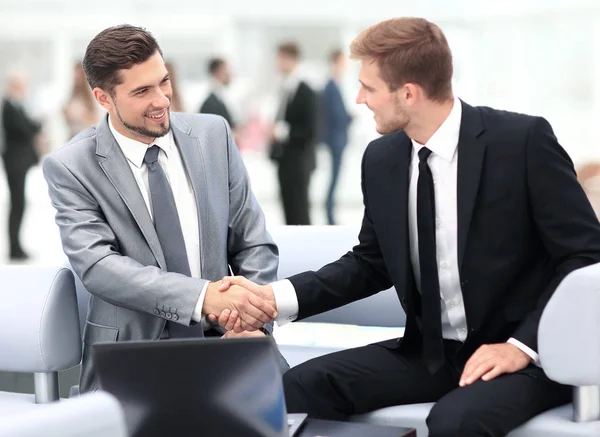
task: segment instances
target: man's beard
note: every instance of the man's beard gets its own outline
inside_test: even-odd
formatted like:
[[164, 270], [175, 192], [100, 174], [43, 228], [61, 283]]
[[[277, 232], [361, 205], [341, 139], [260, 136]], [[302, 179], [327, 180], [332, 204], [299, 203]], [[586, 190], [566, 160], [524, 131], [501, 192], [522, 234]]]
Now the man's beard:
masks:
[[125, 127], [131, 131], [139, 134], [146, 137], [151, 138], [157, 138], [165, 136], [169, 132], [170, 128], [170, 110], [166, 108], [167, 114], [167, 120], [161, 125], [162, 129], [160, 130], [152, 130], [147, 128], [143, 126], [138, 126], [131, 124], [127, 122], [121, 117], [118, 107], [116, 111], [120, 121]]

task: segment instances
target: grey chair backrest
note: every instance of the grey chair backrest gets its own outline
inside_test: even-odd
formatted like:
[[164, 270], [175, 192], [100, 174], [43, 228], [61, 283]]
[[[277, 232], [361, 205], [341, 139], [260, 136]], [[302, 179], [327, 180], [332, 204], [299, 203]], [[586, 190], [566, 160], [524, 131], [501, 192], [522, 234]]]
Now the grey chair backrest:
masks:
[[600, 263], [570, 272], [559, 285], [543, 311], [540, 321], [538, 335], [538, 349], [542, 366], [549, 377], [557, 382], [574, 386], [574, 421], [593, 421], [600, 420]]
[[3, 416], [0, 422], [0, 437], [92, 437], [127, 437], [126, 424], [122, 408], [118, 400], [108, 393], [100, 391], [91, 394], [87, 394], [50, 405], [44, 406], [8, 416]]
[[[338, 259], [352, 249], [358, 242], [359, 228], [354, 226], [272, 226], [268, 230], [280, 250], [278, 277], [282, 279], [304, 271], [317, 270], [325, 265]], [[394, 287], [375, 295], [303, 320], [305, 322], [315, 322], [349, 324], [365, 326], [400, 327], [405, 327], [406, 318]]]
[[77, 304], [73, 273], [65, 267], [27, 265], [25, 266], [0, 266], [0, 298], [4, 304], [0, 306], [0, 343], [3, 349], [0, 355], [0, 371], [34, 373], [36, 403], [44, 403], [58, 400], [58, 372], [76, 366], [81, 360], [80, 324], [77, 315]]

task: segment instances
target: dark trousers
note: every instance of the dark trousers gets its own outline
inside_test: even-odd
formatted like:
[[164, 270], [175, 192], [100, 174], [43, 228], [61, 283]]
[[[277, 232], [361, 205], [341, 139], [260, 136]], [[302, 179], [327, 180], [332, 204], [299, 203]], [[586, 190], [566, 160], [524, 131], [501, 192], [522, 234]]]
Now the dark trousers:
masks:
[[393, 347], [390, 341], [335, 353], [314, 359], [291, 369], [284, 376], [284, 386], [288, 412], [306, 412], [311, 417], [335, 420], [345, 420], [349, 415], [363, 413], [388, 406], [429, 402], [436, 402], [427, 419], [430, 437], [504, 436], [509, 432], [543, 411], [568, 403], [572, 395], [572, 388], [555, 383], [545, 378], [541, 369], [525, 369], [521, 372], [500, 376], [488, 382], [478, 381], [463, 388], [457, 386], [462, 369], [453, 357], [460, 343], [446, 342], [447, 357], [445, 367], [434, 375], [430, 374], [419, 355], [408, 355]]
[[329, 225], [337, 224], [334, 217], [335, 203], [334, 197], [338, 182], [341, 166], [343, 153], [345, 146], [337, 146], [327, 145], [330, 152], [332, 161], [331, 176], [326, 202], [326, 206], [327, 220]]
[[20, 242], [19, 234], [25, 209], [25, 184], [28, 168], [21, 166], [12, 166], [5, 161], [5, 169], [7, 177], [10, 199], [10, 204], [8, 224], [8, 229], [11, 255], [22, 253], [22, 248]]
[[280, 193], [284, 211], [285, 219], [287, 225], [310, 225], [309, 189], [311, 170], [304, 162], [280, 162], [278, 169], [278, 176], [280, 187]]

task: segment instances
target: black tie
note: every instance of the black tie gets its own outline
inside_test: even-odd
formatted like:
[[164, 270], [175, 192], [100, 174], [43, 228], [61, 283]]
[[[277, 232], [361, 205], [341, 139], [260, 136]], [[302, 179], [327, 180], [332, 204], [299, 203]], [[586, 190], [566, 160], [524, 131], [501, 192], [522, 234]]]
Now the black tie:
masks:
[[[154, 145], [147, 149], [144, 160], [148, 170], [148, 180], [155, 228], [166, 261], [167, 271], [191, 276], [183, 234], [175, 201], [169, 182], [163, 169], [158, 161], [159, 147]], [[192, 337], [203, 336], [200, 322], [192, 328], [172, 323], [168, 323], [169, 337]]]
[[435, 199], [433, 178], [427, 160], [432, 152], [424, 146], [418, 153], [419, 157], [419, 173], [417, 185], [417, 214], [418, 244], [420, 271], [422, 307], [423, 356], [428, 369], [432, 374], [440, 370], [444, 363], [444, 350], [441, 325], [441, 311], [439, 277], [437, 268], [435, 218]]

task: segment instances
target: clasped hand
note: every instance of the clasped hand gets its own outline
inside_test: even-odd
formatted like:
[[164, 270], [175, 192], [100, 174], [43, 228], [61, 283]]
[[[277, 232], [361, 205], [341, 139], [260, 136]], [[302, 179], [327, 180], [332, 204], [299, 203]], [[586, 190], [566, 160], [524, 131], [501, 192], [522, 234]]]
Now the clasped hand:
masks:
[[236, 276], [232, 277], [225, 277], [221, 281], [209, 284], [203, 307], [203, 312], [209, 315], [209, 319], [213, 322], [217, 322], [226, 329], [238, 333], [245, 331], [255, 331], [261, 328], [266, 324], [274, 320], [277, 316], [276, 305], [271, 285], [260, 286], [243, 277]]

